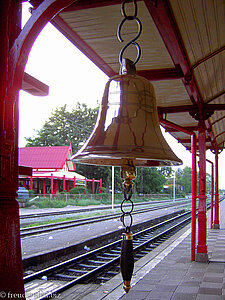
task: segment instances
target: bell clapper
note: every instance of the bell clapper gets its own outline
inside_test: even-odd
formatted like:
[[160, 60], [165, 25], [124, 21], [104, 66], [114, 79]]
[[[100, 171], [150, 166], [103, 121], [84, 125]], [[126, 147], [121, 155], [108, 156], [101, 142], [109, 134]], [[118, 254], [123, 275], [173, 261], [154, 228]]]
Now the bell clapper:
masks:
[[123, 185], [127, 193], [129, 193], [133, 186], [133, 182], [132, 180], [136, 178], [136, 168], [132, 159], [124, 159], [124, 161], [121, 168], [121, 177], [124, 181], [123, 180]]

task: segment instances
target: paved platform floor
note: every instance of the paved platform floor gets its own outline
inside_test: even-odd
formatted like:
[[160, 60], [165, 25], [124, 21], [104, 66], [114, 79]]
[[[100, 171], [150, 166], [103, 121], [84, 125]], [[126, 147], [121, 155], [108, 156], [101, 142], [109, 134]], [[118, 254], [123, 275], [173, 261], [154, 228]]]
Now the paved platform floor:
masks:
[[189, 300], [193, 299], [202, 300], [208, 300], [225, 299], [225, 201], [220, 203], [220, 229], [210, 229], [210, 210], [208, 213], [207, 240], [209, 263], [190, 262], [190, 225], [187, 226], [174, 236], [169, 239], [162, 244], [136, 263], [132, 280], [132, 287], [128, 295], [123, 292], [121, 275], [119, 274], [105, 284], [99, 287], [93, 292], [88, 294], [84, 297], [80, 298], [75, 295], [73, 289], [69, 290], [61, 295], [62, 299], [91, 300], [98, 300], [102, 299], [107, 300], [156, 300], [160, 299], [165, 300], [169, 299], [178, 300]]
[[[137, 283], [128, 294], [123, 296], [121, 300], [134, 299], [147, 299], [145, 300], [161, 299], [165, 300], [170, 299], [179, 300], [200, 299], [204, 300], [208, 299], [212, 300], [221, 299], [225, 299], [225, 201], [220, 203], [220, 230], [208, 229], [208, 235], [207, 239], [209, 263], [190, 262], [190, 234], [179, 244], [160, 262], [153, 268], [141, 279]], [[208, 226], [209, 228], [209, 215], [208, 217]]]

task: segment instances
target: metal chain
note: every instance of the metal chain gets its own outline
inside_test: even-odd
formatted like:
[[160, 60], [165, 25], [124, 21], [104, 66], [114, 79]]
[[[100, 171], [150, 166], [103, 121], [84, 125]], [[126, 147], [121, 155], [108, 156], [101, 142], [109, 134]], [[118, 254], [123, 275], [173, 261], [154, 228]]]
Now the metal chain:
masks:
[[122, 42], [124, 41], [122, 37], [121, 38], [121, 33], [122, 27], [126, 21], [136, 21], [138, 25], [138, 31], [135, 37], [126, 44], [121, 50], [119, 55], [119, 59], [120, 65], [122, 65], [123, 55], [125, 50], [131, 45], [137, 46], [136, 47], [137, 51], [137, 55], [136, 59], [133, 64], [135, 65], [139, 60], [141, 55], [141, 50], [140, 46], [136, 41], [139, 37], [141, 35], [142, 29], [142, 24], [140, 20], [137, 16], [137, 5], [136, 0], [133, 0], [134, 7], [134, 11], [133, 15], [127, 15], [126, 11], [125, 10], [125, 4], [130, 1], [129, 0], [125, 0], [122, 4], [121, 10], [124, 17], [124, 18], [119, 25], [117, 31], [117, 36], [120, 42]]
[[[121, 217], [121, 221], [126, 229], [126, 233], [130, 233], [131, 231], [131, 227], [133, 222], [133, 218], [131, 214], [132, 213], [134, 208], [134, 204], [132, 200], [131, 201], [132, 193], [132, 188], [128, 193], [125, 188], [124, 191], [124, 199], [121, 203], [121, 209], [122, 213]], [[130, 202], [131, 206], [130, 210], [129, 211], [125, 211], [124, 207], [123, 207], [125, 203]], [[125, 218], [127, 217], [131, 218], [130, 219], [129, 225], [126, 225]]]

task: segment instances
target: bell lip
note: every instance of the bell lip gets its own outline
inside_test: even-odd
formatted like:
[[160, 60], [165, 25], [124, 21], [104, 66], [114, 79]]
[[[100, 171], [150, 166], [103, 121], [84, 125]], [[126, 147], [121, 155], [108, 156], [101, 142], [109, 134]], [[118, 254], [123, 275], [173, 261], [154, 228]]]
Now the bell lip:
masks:
[[78, 153], [74, 155], [73, 155], [70, 160], [77, 163], [92, 165], [107, 166], [121, 166], [124, 159], [130, 159], [134, 160], [134, 163], [136, 167], [152, 167], [173, 166], [178, 166], [183, 164], [182, 159], [181, 161], [178, 157], [175, 161], [175, 159], [157, 159], [142, 157], [137, 157], [125, 155], [113, 155], [113, 156], [108, 153], [106, 154], [82, 154]]

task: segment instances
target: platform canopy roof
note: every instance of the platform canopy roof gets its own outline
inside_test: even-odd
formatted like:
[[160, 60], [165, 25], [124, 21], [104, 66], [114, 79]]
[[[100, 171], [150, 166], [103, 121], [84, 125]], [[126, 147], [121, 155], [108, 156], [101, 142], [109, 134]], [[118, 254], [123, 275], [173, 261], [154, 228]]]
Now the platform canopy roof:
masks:
[[[225, 146], [225, 124], [224, 65], [225, 51], [224, 0], [145, 0], [137, 1], [138, 9], [138, 16], [143, 26], [142, 34], [138, 41], [142, 50], [141, 58], [136, 66], [138, 74], [143, 76], [153, 82], [156, 92], [158, 110], [161, 117], [189, 130], [194, 130], [197, 134], [199, 118], [206, 118], [205, 123], [207, 130], [206, 148], [214, 151], [216, 147], [222, 150]], [[117, 0], [77, 0], [52, 19], [52, 24], [99, 67], [104, 72], [109, 76], [117, 74], [119, 70], [118, 55], [123, 46], [118, 40], [116, 34], [118, 25], [123, 18], [121, 14], [121, 1]], [[190, 136], [177, 130], [172, 130], [163, 125], [170, 133], [188, 149], [190, 149]], [[135, 36], [137, 30], [135, 22], [129, 22], [129, 25], [124, 27], [123, 32], [124, 41], [128, 41]], [[135, 47], [129, 47], [132, 49], [126, 51], [126, 56], [131, 59], [136, 56]], [[33, 0], [29, 2], [37, 7], [42, 1]], [[128, 12], [130, 5], [132, 14], [132, 4], [126, 4]]]

